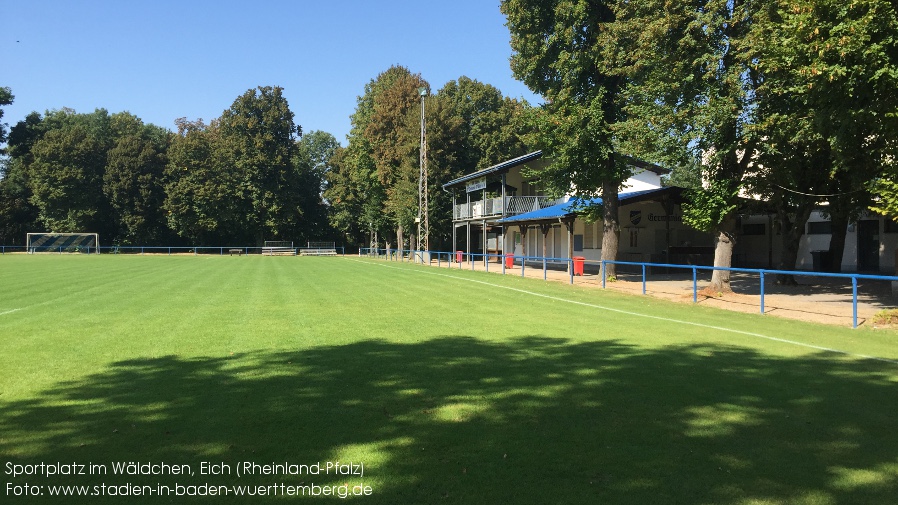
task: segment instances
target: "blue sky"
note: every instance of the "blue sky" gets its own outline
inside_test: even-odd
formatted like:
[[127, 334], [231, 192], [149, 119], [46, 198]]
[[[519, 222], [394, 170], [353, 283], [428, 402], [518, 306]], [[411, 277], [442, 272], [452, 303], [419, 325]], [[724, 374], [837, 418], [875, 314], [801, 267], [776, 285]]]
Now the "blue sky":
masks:
[[497, 87], [506, 95], [537, 103], [541, 100], [512, 76], [508, 61], [511, 54], [508, 31], [496, 0], [411, 1], [307, 0], [179, 0], [175, 1], [23, 0], [0, 2], [0, 44], [3, 57], [0, 85], [11, 87], [16, 101], [5, 107], [3, 121], [12, 126], [30, 112], [67, 107], [86, 113], [102, 107], [112, 112], [129, 111], [149, 123], [173, 129], [176, 117], [214, 119], [247, 89], [268, 85], [280, 85], [303, 131], [322, 130], [333, 133], [344, 146], [357, 98], [369, 81], [395, 63], [421, 74], [435, 90], [463, 75]]

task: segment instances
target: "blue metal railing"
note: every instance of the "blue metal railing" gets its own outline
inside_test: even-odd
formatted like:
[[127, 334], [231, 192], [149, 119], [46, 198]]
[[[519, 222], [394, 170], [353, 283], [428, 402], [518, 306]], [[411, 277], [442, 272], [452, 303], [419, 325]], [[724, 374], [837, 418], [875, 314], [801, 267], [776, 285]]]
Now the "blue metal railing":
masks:
[[504, 276], [508, 270], [516, 268], [519, 263], [521, 275], [523, 278], [528, 263], [542, 265], [543, 279], [547, 281], [547, 273], [550, 265], [565, 265], [569, 273], [570, 283], [573, 284], [573, 274], [571, 258], [561, 258], [488, 253], [465, 253], [461, 251], [452, 252], [438, 251], [423, 251], [403, 249], [360, 248], [359, 256], [370, 256], [383, 257], [391, 261], [411, 261], [421, 263], [428, 263], [424, 258], [430, 258], [430, 264], [436, 257], [437, 267], [442, 266], [443, 256], [449, 264], [456, 263], [460, 269], [466, 262], [473, 271], [476, 264], [483, 264], [486, 271], [490, 272], [490, 260], [495, 259], [501, 266], [501, 272]]
[[[97, 248], [84, 248], [74, 252], [71, 247], [62, 246], [57, 249], [47, 250], [42, 248], [40, 252], [59, 253], [80, 252], [84, 253], [123, 254], [154, 254], [191, 253], [195, 255], [204, 254], [229, 254], [233, 251], [241, 251], [243, 255], [254, 254], [262, 254], [264, 247], [250, 246], [132, 246], [110, 245]], [[0, 254], [16, 252], [30, 252], [26, 246], [16, 246], [0, 245]], [[323, 251], [324, 248], [295, 247], [295, 251], [310, 250]], [[345, 255], [345, 247], [335, 247], [326, 249], [332, 249], [340, 255]]]
[[[378, 256], [395, 261], [409, 261], [432, 264], [432, 258], [437, 257], [437, 266], [441, 266], [441, 260], [444, 256], [447, 262], [457, 264], [460, 269], [464, 263], [470, 263], [472, 271], [476, 263], [484, 262], [485, 268], [489, 272], [489, 259], [496, 258], [502, 264], [501, 273], [506, 275], [506, 270], [520, 266], [521, 277], [525, 276], [526, 263], [542, 265], [543, 279], [547, 280], [548, 265], [564, 265], [568, 271], [570, 284], [574, 284], [575, 264], [600, 266], [601, 288], [606, 288], [606, 267], [610, 264], [640, 267], [641, 272], [642, 294], [646, 295], [647, 279], [647, 267], [686, 270], [692, 273], [693, 304], [698, 302], [698, 271], [726, 271], [759, 275], [760, 285], [760, 313], [765, 314], [765, 284], [767, 274], [849, 279], [852, 287], [852, 327], [858, 327], [858, 279], [898, 282], [898, 276], [843, 273], [836, 273], [721, 267], [675, 264], [602, 260], [594, 261], [569, 258], [559, 258], [505, 254], [490, 254], [457, 252], [424, 251], [361, 248], [358, 255]], [[425, 261], [425, 257], [431, 258], [431, 262]]]

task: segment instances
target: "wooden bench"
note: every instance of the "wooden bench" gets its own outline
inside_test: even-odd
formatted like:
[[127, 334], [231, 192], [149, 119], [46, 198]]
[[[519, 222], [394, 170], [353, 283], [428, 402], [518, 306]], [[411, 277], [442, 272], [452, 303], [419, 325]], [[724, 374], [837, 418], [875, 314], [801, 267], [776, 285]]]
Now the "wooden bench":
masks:
[[237, 254], [238, 256], [242, 255], [243, 251], [243, 249], [229, 249], [229, 255], [234, 256], [232, 255]]

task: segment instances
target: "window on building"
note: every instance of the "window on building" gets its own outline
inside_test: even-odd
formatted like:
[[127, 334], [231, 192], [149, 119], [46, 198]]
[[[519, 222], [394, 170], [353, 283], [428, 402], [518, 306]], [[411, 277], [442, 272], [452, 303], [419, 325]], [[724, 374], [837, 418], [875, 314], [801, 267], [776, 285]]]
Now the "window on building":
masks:
[[762, 236], [766, 234], [766, 225], [763, 223], [756, 223], [754, 224], [743, 224], [742, 229], [742, 234], [745, 236]]
[[892, 218], [886, 217], [884, 220], [884, 233], [898, 233], [898, 224]]
[[827, 235], [832, 233], [832, 223], [829, 221], [822, 221], [818, 222], [807, 222], [807, 235]]
[[638, 229], [636, 228], [631, 228], [629, 233], [630, 241], [630, 247], [633, 248], [637, 248], [638, 246]]
[[574, 247], [574, 251], [583, 251], [584, 245], [584, 236], [579, 234], [575, 234], [573, 237]]

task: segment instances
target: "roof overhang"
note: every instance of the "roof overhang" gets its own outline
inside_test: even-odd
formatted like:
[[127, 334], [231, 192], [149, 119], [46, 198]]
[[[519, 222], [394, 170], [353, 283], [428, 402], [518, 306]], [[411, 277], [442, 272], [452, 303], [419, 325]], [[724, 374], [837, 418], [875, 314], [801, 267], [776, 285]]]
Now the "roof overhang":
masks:
[[[509, 160], [455, 179], [443, 184], [444, 190], [449, 190], [461, 186], [470, 181], [491, 175], [506, 173], [513, 168], [540, 160], [543, 156], [543, 151], [537, 151]], [[626, 155], [616, 154], [629, 166], [639, 169], [650, 171], [659, 175], [666, 175], [671, 171], [656, 164], [649, 163]], [[542, 159], [541, 164], [546, 164], [551, 161], [547, 159]]]
[[[590, 199], [574, 199], [552, 206], [506, 218], [498, 221], [503, 224], [537, 224], [541, 222], [556, 222], [575, 218], [580, 210], [590, 207], [602, 205], [602, 198], [594, 198]], [[666, 198], [675, 203], [679, 203], [684, 188], [671, 186], [667, 187], [622, 193], [618, 196], [621, 206], [629, 205], [646, 201], [662, 201]]]
[[542, 151], [537, 151], [494, 165], [490, 167], [458, 178], [443, 184], [443, 188], [447, 190], [464, 185], [466, 182], [484, 177], [489, 175], [505, 173], [512, 168], [539, 160], [542, 156]]

